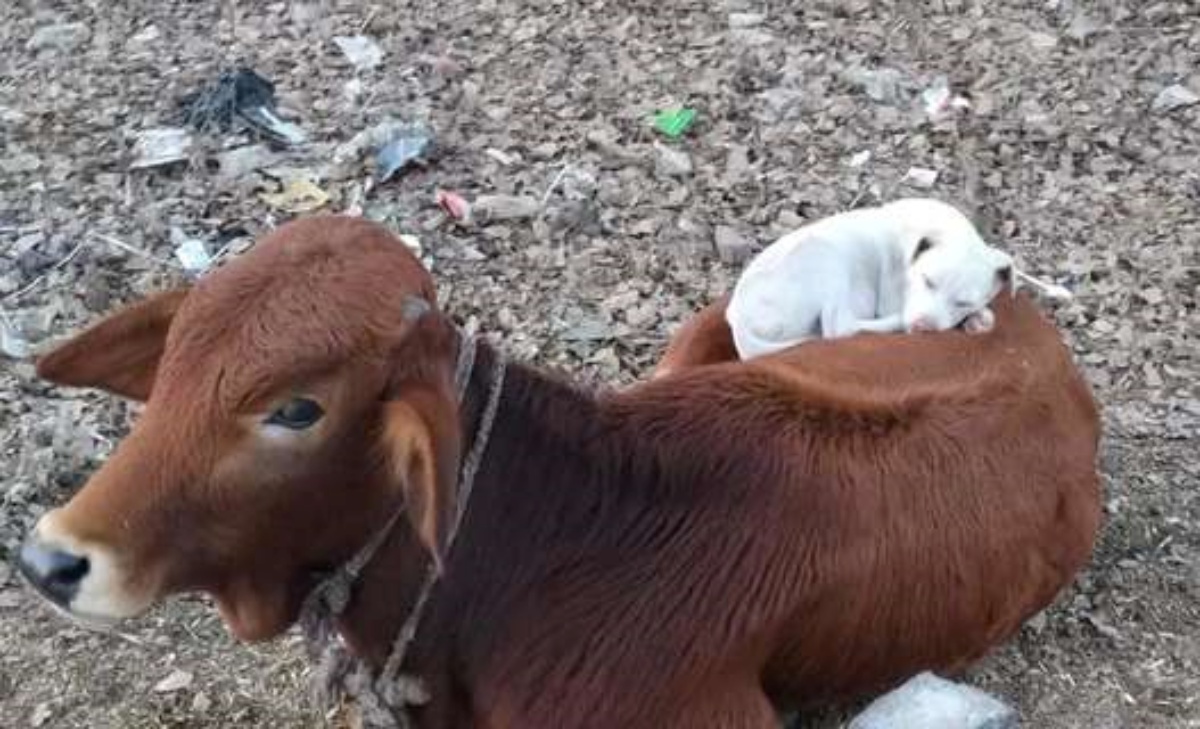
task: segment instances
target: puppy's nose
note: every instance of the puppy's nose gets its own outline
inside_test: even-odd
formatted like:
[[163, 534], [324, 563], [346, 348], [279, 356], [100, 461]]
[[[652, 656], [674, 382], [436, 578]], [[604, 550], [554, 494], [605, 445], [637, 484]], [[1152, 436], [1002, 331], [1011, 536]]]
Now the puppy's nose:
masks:
[[22, 574], [41, 592], [56, 602], [64, 606], [68, 605], [78, 592], [80, 584], [89, 571], [91, 565], [86, 557], [77, 555], [61, 549], [42, 544], [34, 537], [24, 543], [19, 553], [18, 567]]
[[909, 329], [913, 332], [931, 332], [936, 330], [936, 324], [931, 318], [925, 317], [920, 317], [911, 322]]

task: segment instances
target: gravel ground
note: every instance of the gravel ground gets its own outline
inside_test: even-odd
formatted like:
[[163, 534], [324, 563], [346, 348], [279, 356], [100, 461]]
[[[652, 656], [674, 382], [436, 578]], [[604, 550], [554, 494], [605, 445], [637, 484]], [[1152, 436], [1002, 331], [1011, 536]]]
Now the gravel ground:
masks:
[[[906, 194], [931, 194], [961, 205], [1029, 270], [1071, 286], [1078, 298], [1054, 312], [1104, 406], [1107, 518], [1093, 562], [1060, 601], [969, 674], [970, 681], [1016, 704], [1030, 727], [1200, 727], [1200, 413], [1198, 341], [1200, 13], [1193, 2], [997, 0], [751, 2], [443, 0], [439, 3], [186, 3], [17, 0], [0, 5], [0, 306], [6, 356], [0, 360], [0, 556], [7, 561], [37, 514], [67, 498], [125, 431], [131, 411], [111, 398], [39, 384], [19, 351], [61, 336], [123, 301], [182, 279], [172, 249], [185, 237], [233, 255], [292, 213], [260, 197], [297, 175], [310, 177], [331, 195], [326, 210], [354, 208], [419, 238], [452, 312], [501, 338], [508, 351], [596, 382], [626, 383], [645, 375], [678, 321], [730, 286], [744, 257], [805, 220]], [[177, 599], [108, 636], [75, 629], [34, 602], [0, 563], [0, 725], [7, 727], [311, 726], [320, 723], [305, 701], [303, 661], [294, 638], [255, 647], [235, 645], [201, 598]], [[271, 150], [245, 170], [223, 152], [254, 140], [235, 135], [197, 136], [188, 161], [131, 171], [131, 140], [140, 130], [177, 123], [178, 99], [239, 61], [275, 80], [282, 109], [313, 141], [299, 150]], [[426, 121], [437, 134], [438, 151], [426, 164], [372, 189], [364, 160], [332, 161], [353, 135], [387, 120]], [[517, 195], [545, 205], [535, 218], [484, 216], [470, 226], [454, 222], [433, 203], [439, 187], [465, 196]], [[664, 140], [646, 121], [655, 110], [681, 103], [698, 109], [696, 125], [679, 141]], [[362, 33], [378, 41], [384, 62], [356, 71], [332, 39]], [[931, 121], [920, 96], [941, 78], [971, 106]], [[938, 172], [927, 191], [905, 176], [913, 166]], [[837, 727], [837, 713], [804, 721], [810, 727]]]

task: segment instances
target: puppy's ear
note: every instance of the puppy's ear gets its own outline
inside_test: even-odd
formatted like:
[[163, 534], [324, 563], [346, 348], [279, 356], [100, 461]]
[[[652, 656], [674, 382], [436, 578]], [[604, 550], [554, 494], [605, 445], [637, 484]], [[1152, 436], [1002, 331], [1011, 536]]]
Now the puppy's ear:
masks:
[[934, 240], [928, 236], [922, 236], [917, 243], [911, 258], [910, 263], [915, 261], [924, 253], [930, 250], [934, 247]]

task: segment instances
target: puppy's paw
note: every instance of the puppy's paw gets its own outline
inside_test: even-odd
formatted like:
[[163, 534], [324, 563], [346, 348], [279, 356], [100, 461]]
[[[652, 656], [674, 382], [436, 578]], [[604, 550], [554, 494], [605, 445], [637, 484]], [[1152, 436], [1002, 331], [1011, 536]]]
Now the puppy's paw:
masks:
[[963, 324], [964, 328], [968, 333], [975, 334], [980, 334], [988, 332], [993, 329], [995, 322], [995, 318], [993, 312], [986, 307], [981, 310], [972, 314], [965, 319]]

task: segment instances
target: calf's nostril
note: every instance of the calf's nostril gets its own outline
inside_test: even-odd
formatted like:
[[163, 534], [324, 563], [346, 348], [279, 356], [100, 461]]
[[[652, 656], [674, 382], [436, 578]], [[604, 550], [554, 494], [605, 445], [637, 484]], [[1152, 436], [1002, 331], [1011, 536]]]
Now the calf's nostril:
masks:
[[32, 541], [28, 541], [22, 546], [19, 557], [19, 566], [22, 573], [41, 590], [53, 599], [64, 604], [69, 602], [78, 592], [79, 585], [90, 569], [90, 563], [87, 557], [77, 555]]

